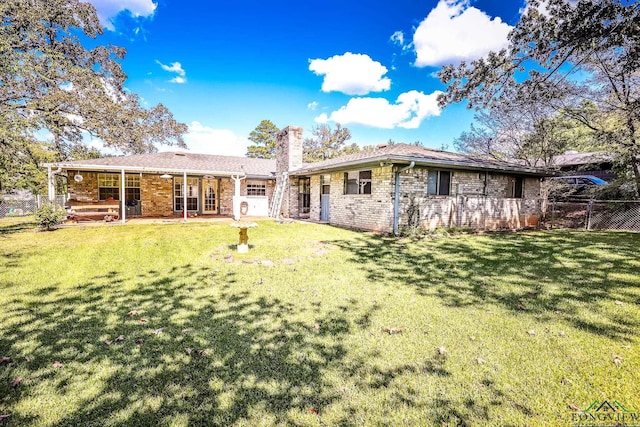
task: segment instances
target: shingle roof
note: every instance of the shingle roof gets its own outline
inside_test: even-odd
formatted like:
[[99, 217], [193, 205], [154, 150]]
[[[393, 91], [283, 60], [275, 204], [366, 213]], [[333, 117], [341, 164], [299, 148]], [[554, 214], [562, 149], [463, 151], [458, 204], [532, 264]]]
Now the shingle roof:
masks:
[[184, 152], [162, 152], [160, 153], [113, 157], [55, 163], [54, 166], [70, 169], [76, 168], [83, 169], [92, 168], [110, 170], [122, 169], [155, 172], [181, 172], [186, 170], [192, 173], [204, 173], [214, 175], [244, 174], [254, 177], [275, 177], [276, 161], [272, 159], [260, 159], [254, 158], [199, 154]]
[[563, 155], [554, 156], [553, 161], [556, 166], [575, 166], [589, 164], [595, 164], [612, 161], [612, 154], [605, 152], [589, 152], [583, 153], [569, 152]]
[[295, 171], [291, 175], [301, 175], [312, 172], [337, 169], [380, 162], [392, 162], [408, 164], [412, 161], [421, 165], [437, 165], [460, 169], [489, 170], [507, 171], [538, 175], [545, 175], [541, 171], [514, 163], [494, 161], [467, 156], [462, 154], [436, 150], [414, 145], [404, 144], [394, 144], [374, 149], [326, 160], [318, 163], [306, 164], [300, 169]]

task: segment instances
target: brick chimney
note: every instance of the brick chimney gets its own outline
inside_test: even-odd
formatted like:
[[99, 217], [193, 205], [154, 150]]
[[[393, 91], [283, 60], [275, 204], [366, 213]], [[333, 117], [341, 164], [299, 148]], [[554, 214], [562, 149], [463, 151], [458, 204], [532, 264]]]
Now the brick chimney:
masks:
[[[288, 126], [278, 132], [276, 136], [276, 187], [283, 181], [282, 172], [290, 172], [302, 167], [303, 141], [303, 127]], [[297, 180], [289, 179], [285, 184], [285, 191], [282, 203], [281, 213], [283, 217], [297, 216], [298, 209], [297, 184]]]
[[294, 170], [302, 167], [302, 154], [303, 150], [302, 145], [302, 139], [303, 129], [300, 127], [288, 126], [278, 132], [276, 136], [276, 157], [277, 161], [276, 168], [277, 175], [281, 176], [282, 172]]

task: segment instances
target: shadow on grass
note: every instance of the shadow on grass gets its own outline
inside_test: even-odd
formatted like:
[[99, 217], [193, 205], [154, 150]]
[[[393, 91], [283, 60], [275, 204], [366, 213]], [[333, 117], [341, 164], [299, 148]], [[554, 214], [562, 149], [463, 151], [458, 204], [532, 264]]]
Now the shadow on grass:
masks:
[[[437, 297], [445, 305], [453, 307], [471, 307], [499, 306], [518, 313], [528, 313], [539, 317], [550, 316], [560, 317], [577, 327], [610, 338], [628, 340], [634, 336], [640, 324], [638, 320], [617, 316], [614, 311], [597, 308], [600, 303], [640, 304], [637, 281], [627, 279], [637, 275], [637, 268], [634, 264], [640, 245], [640, 235], [629, 233], [576, 233], [550, 232], [541, 237], [539, 233], [500, 234], [472, 237], [443, 238], [418, 242], [381, 236], [362, 235], [354, 240], [331, 242], [350, 254], [350, 261], [366, 272], [370, 281], [396, 283], [415, 288], [420, 294]], [[586, 308], [598, 316], [598, 320], [578, 314]]]
[[[322, 313], [314, 312], [314, 324], [293, 320], [298, 309], [290, 303], [252, 295], [233, 286], [233, 275], [223, 275], [186, 264], [161, 275], [154, 271], [138, 274], [139, 286], [125, 292], [119, 284], [123, 279], [114, 271], [99, 275], [77, 288], [63, 289], [52, 286], [28, 294], [26, 299], [13, 301], [4, 316], [7, 326], [0, 328], [0, 355], [10, 355], [13, 361], [0, 368], [0, 412], [15, 405], [29, 405], [32, 389], [50, 389], [56, 399], [71, 399], [78, 408], [56, 421], [56, 425], [70, 426], [83, 425], [149, 426], [184, 422], [189, 425], [231, 425], [257, 419], [267, 424], [297, 424], [301, 418], [311, 424], [317, 422], [317, 411], [341, 398], [340, 391], [323, 376], [326, 370], [341, 369], [347, 350], [341, 341], [361, 324], [366, 325], [375, 308], [363, 309], [354, 301]], [[36, 417], [14, 413], [1, 425], [25, 425], [44, 421]], [[216, 287], [206, 298], [194, 298], [191, 293], [202, 291], [202, 286]], [[10, 383], [20, 373], [25, 376], [22, 384], [13, 390]], [[380, 381], [388, 381], [393, 374], [380, 371]], [[361, 365], [353, 366], [355, 376], [365, 368]], [[349, 425], [349, 420], [343, 419], [340, 424]]]
[[36, 228], [36, 224], [33, 222], [28, 222], [24, 221], [26, 222], [21, 222], [4, 225], [0, 225], [0, 237], [4, 235], [8, 235], [29, 230], [32, 230]]

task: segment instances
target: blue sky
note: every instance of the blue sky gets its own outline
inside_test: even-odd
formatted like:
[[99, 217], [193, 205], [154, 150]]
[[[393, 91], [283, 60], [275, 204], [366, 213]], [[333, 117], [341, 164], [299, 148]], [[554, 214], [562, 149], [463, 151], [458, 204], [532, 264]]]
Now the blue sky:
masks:
[[445, 89], [434, 75], [443, 64], [474, 59], [506, 45], [506, 34], [518, 20], [525, 5], [523, 1], [479, 0], [474, 1], [432, 0], [359, 1], [351, 0], [300, 1], [208, 0], [87, 0], [95, 5], [106, 31], [97, 43], [111, 43], [128, 49], [123, 65], [128, 77], [125, 87], [140, 95], [150, 106], [161, 102], [172, 111], [176, 119], [189, 125], [189, 132], [185, 138], [190, 151], [215, 154], [242, 155], [246, 152], [247, 137], [262, 119], [269, 119], [281, 128], [289, 125], [302, 126], [308, 137], [313, 126], [326, 122], [333, 127], [338, 122], [352, 131], [352, 141], [360, 145], [375, 145], [391, 139], [397, 142], [421, 141], [428, 147], [453, 149], [453, 140], [469, 127], [473, 114], [460, 105], [438, 109], [435, 99], [438, 92]]

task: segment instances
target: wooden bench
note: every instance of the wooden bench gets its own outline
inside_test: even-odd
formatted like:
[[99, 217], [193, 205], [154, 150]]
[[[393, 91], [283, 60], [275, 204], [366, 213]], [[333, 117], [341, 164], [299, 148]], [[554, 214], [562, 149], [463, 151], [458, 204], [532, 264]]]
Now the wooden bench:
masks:
[[92, 221], [99, 221], [103, 220], [109, 222], [119, 219], [120, 202], [111, 200], [107, 201], [84, 201], [70, 200], [68, 204], [68, 212], [67, 219], [76, 223], [83, 220]]

